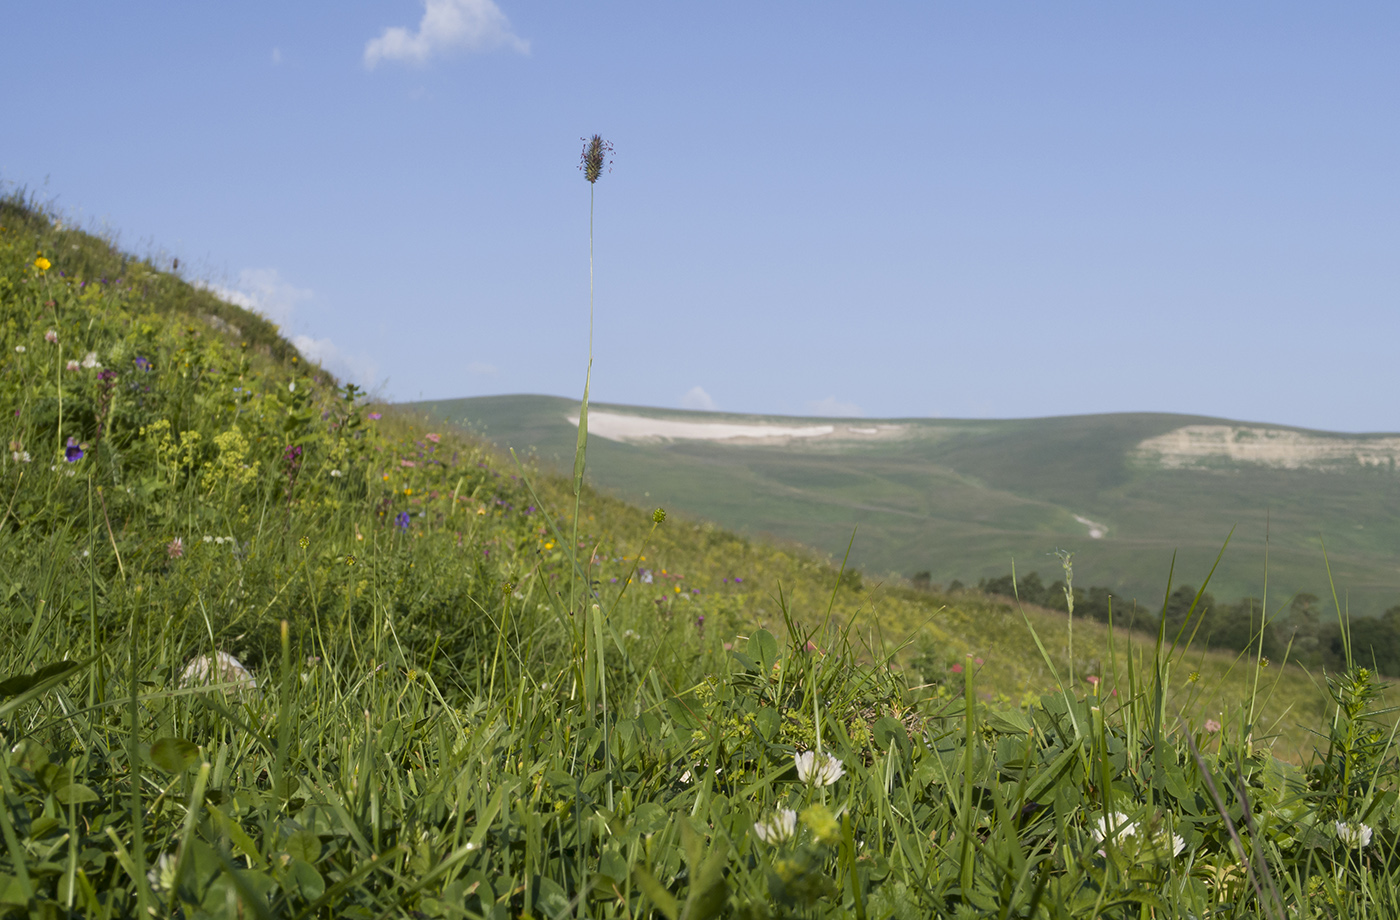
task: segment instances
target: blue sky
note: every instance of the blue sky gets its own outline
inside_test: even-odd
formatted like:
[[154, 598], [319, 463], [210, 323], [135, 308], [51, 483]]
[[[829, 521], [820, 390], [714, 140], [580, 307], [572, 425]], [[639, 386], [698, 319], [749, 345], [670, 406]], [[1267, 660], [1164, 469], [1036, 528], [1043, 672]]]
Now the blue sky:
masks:
[[1393, 4], [1195, 3], [540, 3], [506, 0], [362, 0], [352, 3], [58, 3], [41, 16], [9, 17], [0, 80], [11, 106], [0, 141], [0, 180], [31, 189], [86, 225], [116, 231], [125, 248], [180, 259], [182, 270], [262, 309], [330, 367], [403, 400], [531, 391], [579, 396], [587, 360], [589, 187], [576, 168], [582, 137], [599, 131], [616, 145], [615, 168], [596, 184], [596, 400], [764, 413], [1014, 417], [1133, 410], [1179, 411], [1348, 431], [1400, 431], [1396, 346], [1400, 341], [1400, 8]]

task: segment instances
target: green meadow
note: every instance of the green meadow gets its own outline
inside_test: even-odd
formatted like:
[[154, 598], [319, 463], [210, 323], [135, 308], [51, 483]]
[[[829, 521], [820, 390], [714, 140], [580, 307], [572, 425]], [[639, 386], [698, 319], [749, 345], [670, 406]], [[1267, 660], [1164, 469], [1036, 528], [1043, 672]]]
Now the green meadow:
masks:
[[[1123, 602], [1158, 606], [1175, 557], [1177, 578], [1199, 586], [1228, 538], [1230, 545], [1212, 579], [1212, 593], [1223, 601], [1263, 596], [1266, 574], [1271, 605], [1283, 606], [1298, 592], [1330, 599], [1333, 587], [1353, 615], [1374, 616], [1399, 603], [1400, 483], [1392, 464], [1363, 466], [1353, 460], [1315, 468], [1283, 468], [1210, 457], [1190, 468], [1168, 468], [1133, 456], [1139, 443], [1188, 426], [1254, 427], [1312, 438], [1324, 445], [1352, 442], [1395, 450], [1386, 436], [1349, 436], [1201, 417], [1145, 413], [1018, 420], [820, 419], [705, 413], [600, 405], [595, 408], [638, 417], [747, 424], [830, 425], [838, 429], [898, 426], [899, 437], [792, 440], [784, 444], [732, 444], [704, 440], [590, 441], [590, 469], [598, 486], [634, 502], [655, 501], [745, 533], [797, 541], [840, 558], [856, 530], [851, 562], [869, 573], [930, 574], [934, 583], [973, 583], [1011, 571], [1039, 571], [1049, 583], [1058, 572], [1054, 550], [1073, 551], [1079, 583], [1108, 587]], [[554, 397], [521, 395], [410, 403], [428, 418], [465, 427], [504, 447], [535, 452], [546, 464], [572, 464], [577, 404]], [[1103, 537], [1093, 538], [1086, 520], [1102, 526]]]
[[[751, 469], [708, 447], [655, 452], [592, 437], [580, 483], [573, 439], [511, 454], [416, 407], [381, 406], [302, 359], [271, 324], [15, 195], [0, 203], [0, 416], [8, 428], [0, 475], [0, 917], [546, 918], [1397, 917], [1395, 716], [1380, 680], [1352, 657], [1334, 674], [1198, 647], [1189, 615], [1178, 632], [1147, 631], [1170, 588], [1168, 555], [1148, 563], [1075, 555], [1077, 582], [1154, 585], [1107, 624], [968, 591], [917, 590], [877, 572], [941, 566], [919, 533], [860, 526], [847, 563], [852, 517], [810, 494], [846, 495], [846, 509], [911, 500], [932, 475], [967, 487], [946, 520], [1044, 534], [1053, 548], [1065, 509], [1146, 539], [1154, 503], [1135, 518], [1077, 504], [1100, 490], [1068, 444], [1042, 452], [1044, 476], [1017, 484], [1011, 444], [1037, 424], [970, 423], [928, 443], [948, 461], [934, 474], [885, 447], [823, 466], [770, 451]], [[1204, 510], [1177, 567], [1203, 583], [1228, 528]], [[565, 404], [519, 397], [518, 424], [553, 430]], [[1286, 583], [1310, 544], [1279, 536], [1269, 577]], [[1370, 534], [1327, 546], [1337, 572], [1376, 551]], [[1008, 569], [969, 541], [954, 564], [964, 578]], [[631, 492], [610, 485], [619, 456], [635, 451]], [[747, 501], [791, 524], [733, 520]], [[1316, 499], [1306, 495], [1272, 513], [1306, 518]], [[1142, 416], [1117, 445], [1169, 423]], [[1356, 522], [1391, 527], [1353, 496]], [[907, 560], [870, 561], [908, 538]], [[1141, 502], [1151, 485], [1117, 483]], [[865, 470], [890, 491], [866, 493]], [[1075, 438], [1105, 437], [1084, 420]]]

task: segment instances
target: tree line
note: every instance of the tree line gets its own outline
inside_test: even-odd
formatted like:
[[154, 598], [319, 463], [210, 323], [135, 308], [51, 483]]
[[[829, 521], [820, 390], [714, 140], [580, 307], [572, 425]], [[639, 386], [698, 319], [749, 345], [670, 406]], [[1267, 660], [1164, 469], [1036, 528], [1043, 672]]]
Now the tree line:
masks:
[[[1164, 608], [1146, 608], [1117, 598], [1108, 587], [1073, 588], [1075, 614], [1108, 623], [1111, 611], [1114, 626], [1155, 633], [1164, 620], [1168, 643], [1178, 636], [1218, 649], [1259, 654], [1275, 662], [1291, 661], [1305, 666], [1341, 670], [1346, 664], [1342, 628], [1335, 614], [1324, 616], [1324, 606], [1318, 596], [1300, 592], [1283, 609], [1266, 611], [1260, 598], [1246, 597], [1224, 604], [1206, 592], [1197, 600], [1197, 587], [1183, 584], [1171, 593]], [[1390, 677], [1400, 677], [1400, 605], [1395, 605], [1378, 617], [1353, 617], [1348, 624], [1355, 662]], [[977, 588], [985, 594], [1019, 598], [1022, 602], [1067, 612], [1066, 583], [1061, 579], [1047, 584], [1036, 571], [1014, 578], [1011, 574], [979, 581]], [[954, 581], [948, 588], [955, 591], [963, 586]]]

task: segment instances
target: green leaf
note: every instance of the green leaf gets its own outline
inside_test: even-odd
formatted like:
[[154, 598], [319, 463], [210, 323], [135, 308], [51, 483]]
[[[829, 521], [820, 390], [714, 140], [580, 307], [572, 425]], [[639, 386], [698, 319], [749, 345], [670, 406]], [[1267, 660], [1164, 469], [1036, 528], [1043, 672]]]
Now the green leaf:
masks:
[[309, 830], [303, 829], [295, 832], [288, 837], [283, 846], [283, 850], [295, 859], [299, 859], [309, 863], [315, 863], [320, 857], [322, 846], [320, 839], [317, 834]]
[[770, 707], [760, 707], [755, 714], [755, 725], [762, 737], [766, 740], [772, 740], [780, 728], [781, 717], [777, 710]]
[[633, 878], [645, 894], [669, 920], [678, 920], [679, 912], [679, 904], [676, 898], [648, 871], [640, 866], [635, 866], [632, 871]]
[[75, 805], [99, 801], [100, 797], [94, 790], [83, 784], [74, 782], [66, 785], [55, 791], [55, 798], [62, 805]]
[[762, 665], [765, 672], [771, 669], [772, 664], [778, 659], [778, 643], [774, 636], [765, 629], [759, 629], [749, 639], [748, 648], [757, 658]]
[[691, 704], [676, 697], [671, 697], [666, 700], [666, 707], [673, 720], [680, 726], [689, 731], [693, 731], [699, 728], [700, 722], [697, 718], [697, 714], [692, 708]]
[[27, 905], [28, 899], [27, 891], [18, 878], [4, 874], [0, 874], [0, 905], [23, 907]]
[[287, 894], [309, 901], [315, 901], [325, 892], [325, 882], [322, 876], [310, 863], [299, 858], [293, 858], [287, 867], [280, 885]]
[[874, 722], [872, 730], [876, 744], [881, 748], [888, 750], [891, 744], [896, 744], [903, 748], [908, 739], [905, 727], [899, 720], [886, 714]]
[[1017, 709], [1001, 711], [990, 713], [987, 718], [987, 725], [997, 732], [1004, 734], [1016, 734], [1025, 735], [1032, 731], [1034, 725], [1025, 711]]
[[158, 740], [151, 745], [150, 752], [152, 761], [167, 772], [180, 773], [192, 766], [199, 760], [199, 747], [184, 739], [173, 737], [167, 737]]

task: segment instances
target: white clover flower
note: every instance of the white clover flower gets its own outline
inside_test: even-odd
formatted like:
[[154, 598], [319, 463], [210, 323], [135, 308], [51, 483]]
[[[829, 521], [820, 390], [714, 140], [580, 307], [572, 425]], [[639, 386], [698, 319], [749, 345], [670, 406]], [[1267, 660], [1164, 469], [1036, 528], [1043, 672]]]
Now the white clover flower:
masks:
[[1345, 846], [1356, 849], [1362, 849], [1369, 845], [1372, 839], [1372, 829], [1364, 823], [1353, 825], [1346, 822], [1336, 821], [1335, 828], [1338, 839]]
[[341, 470], [337, 469], [331, 469], [330, 472], [330, 476], [335, 477], [341, 477], [343, 474]]
[[829, 754], [810, 751], [795, 753], [794, 758], [799, 778], [803, 782], [815, 781], [818, 786], [829, 786], [835, 783], [844, 773], [842, 762]]
[[1092, 833], [1095, 843], [1101, 843], [1108, 839], [1120, 839], [1124, 837], [1136, 835], [1137, 829], [1136, 823], [1132, 822], [1127, 815], [1120, 812], [1113, 812], [1100, 817], [1095, 821]]
[[16, 345], [14, 349], [16, 353], [22, 354], [26, 352], [26, 347], [23, 345]]
[[754, 827], [754, 832], [764, 843], [777, 843], [790, 839], [796, 833], [797, 819], [797, 813], [790, 809], [779, 809], [771, 815], [767, 821], [755, 822]]
[[1091, 831], [1095, 843], [1101, 844], [1110, 839], [1121, 846], [1127, 846], [1130, 842], [1128, 838], [1132, 838], [1140, 850], [1144, 845], [1159, 851], [1170, 848], [1172, 857], [1179, 856], [1185, 847], [1185, 841], [1180, 835], [1163, 830], [1150, 837], [1142, 833], [1140, 826], [1126, 815], [1120, 812], [1113, 812], [1096, 819]]
[[629, 628], [623, 631], [623, 638], [634, 640], [640, 638], [639, 633]]
[[81, 367], [88, 369], [93, 369], [101, 366], [97, 358], [97, 353], [94, 351], [89, 351], [81, 362]]
[[202, 540], [205, 543], [211, 543], [214, 539], [210, 534], [204, 534]]

